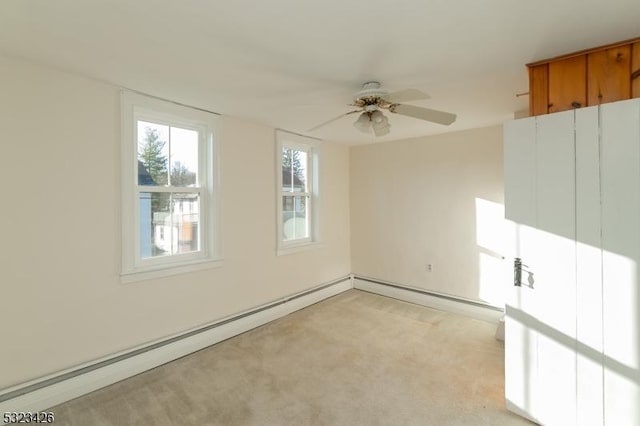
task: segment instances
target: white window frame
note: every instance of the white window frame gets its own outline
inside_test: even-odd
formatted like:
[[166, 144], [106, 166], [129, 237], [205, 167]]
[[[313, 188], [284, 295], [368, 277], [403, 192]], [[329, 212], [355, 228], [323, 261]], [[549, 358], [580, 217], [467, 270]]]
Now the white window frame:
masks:
[[[215, 114], [128, 91], [121, 91], [122, 127], [122, 258], [121, 282], [130, 282], [172, 275], [219, 266], [221, 262], [221, 251], [219, 235], [220, 199], [219, 182], [220, 170], [218, 158], [219, 142], [217, 138], [217, 118]], [[153, 187], [154, 192], [162, 192], [199, 193], [200, 221], [198, 226], [200, 249], [195, 252], [146, 258], [142, 258], [140, 252], [140, 230], [139, 215], [140, 211], [139, 194], [143, 192], [149, 192], [150, 187], [138, 185], [138, 121], [145, 121], [199, 131], [198, 151], [198, 182], [196, 187]]]
[[[277, 230], [277, 255], [284, 255], [321, 246], [320, 237], [319, 208], [320, 204], [319, 189], [319, 164], [321, 153], [319, 140], [295, 134], [281, 130], [276, 130], [276, 180]], [[307, 238], [285, 241], [283, 237], [283, 199], [284, 195], [308, 196], [308, 224], [309, 234]], [[286, 147], [306, 152], [308, 156], [307, 165], [307, 183], [308, 193], [291, 193], [283, 191], [282, 170], [282, 147]]]

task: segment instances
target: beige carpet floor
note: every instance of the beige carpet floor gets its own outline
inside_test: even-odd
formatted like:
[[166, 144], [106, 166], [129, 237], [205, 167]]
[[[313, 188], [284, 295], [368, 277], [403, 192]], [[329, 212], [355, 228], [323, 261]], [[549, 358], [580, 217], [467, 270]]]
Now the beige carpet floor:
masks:
[[504, 405], [503, 344], [494, 339], [495, 325], [355, 290], [351, 290], [256, 329], [160, 367], [53, 408], [57, 425], [350, 425], [517, 425], [530, 423], [506, 411]]

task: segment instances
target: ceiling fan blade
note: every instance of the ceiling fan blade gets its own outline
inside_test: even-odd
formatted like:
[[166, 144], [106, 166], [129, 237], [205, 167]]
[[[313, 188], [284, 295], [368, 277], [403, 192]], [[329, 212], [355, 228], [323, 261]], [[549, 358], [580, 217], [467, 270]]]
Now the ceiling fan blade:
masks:
[[444, 125], [449, 125], [456, 121], [457, 115], [451, 113], [410, 105], [396, 104], [398, 105], [392, 105], [389, 109], [390, 112], [399, 114], [436, 123]]
[[340, 119], [346, 116], [354, 113], [361, 112], [361, 110], [354, 110], [338, 116], [322, 123], [307, 130], [309, 132], [315, 131], [316, 130], [322, 127]]
[[429, 95], [419, 90], [415, 89], [407, 89], [399, 91], [390, 93], [384, 96], [383, 99], [391, 103], [397, 103], [413, 101], [420, 100], [430, 99]]

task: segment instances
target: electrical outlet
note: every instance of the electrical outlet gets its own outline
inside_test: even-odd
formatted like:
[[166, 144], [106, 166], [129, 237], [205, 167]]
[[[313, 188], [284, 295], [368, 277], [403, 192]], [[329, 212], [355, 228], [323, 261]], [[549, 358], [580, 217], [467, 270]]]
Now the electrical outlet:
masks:
[[426, 271], [428, 272], [432, 272], [433, 268], [432, 263], [431, 265], [430, 263], [426, 265]]

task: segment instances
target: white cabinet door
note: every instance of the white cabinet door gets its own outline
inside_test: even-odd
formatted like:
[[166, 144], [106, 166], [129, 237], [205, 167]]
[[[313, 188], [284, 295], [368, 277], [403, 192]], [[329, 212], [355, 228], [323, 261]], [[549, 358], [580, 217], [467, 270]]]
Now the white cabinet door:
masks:
[[538, 339], [538, 383], [540, 395], [539, 421], [544, 425], [576, 425], [576, 255], [575, 234], [576, 230], [575, 195], [575, 151], [574, 110], [537, 117], [536, 146], [536, 214], [538, 231], [534, 259], [531, 266], [535, 281], [536, 312]]
[[574, 111], [515, 121], [506, 124], [504, 136], [505, 174], [505, 216], [516, 223], [515, 251], [525, 265], [522, 276], [522, 287], [512, 286], [506, 307], [505, 338], [505, 387], [508, 409], [543, 424], [572, 425], [576, 423], [576, 326], [575, 163]]
[[[537, 422], [538, 417], [537, 360], [537, 331], [530, 325], [536, 314], [535, 297], [526, 273], [523, 276], [524, 286], [508, 285], [505, 325], [505, 390], [507, 407], [518, 414]], [[516, 237], [514, 251], [517, 257], [532, 260], [534, 244], [537, 232], [535, 228], [536, 220], [536, 122], [534, 117], [505, 123], [504, 131], [505, 214], [515, 224]]]
[[626, 101], [602, 105], [600, 118], [601, 140], [602, 231], [603, 298], [604, 396], [604, 416], [606, 425], [640, 425], [640, 320], [639, 316], [640, 296], [638, 263], [640, 259], [640, 100]]
[[600, 192], [600, 149], [598, 132], [599, 116], [599, 107], [576, 109], [576, 262], [577, 298], [576, 302], [577, 396], [577, 424], [581, 426], [603, 425], [603, 402], [602, 325], [603, 321], [602, 308], [602, 286]]

